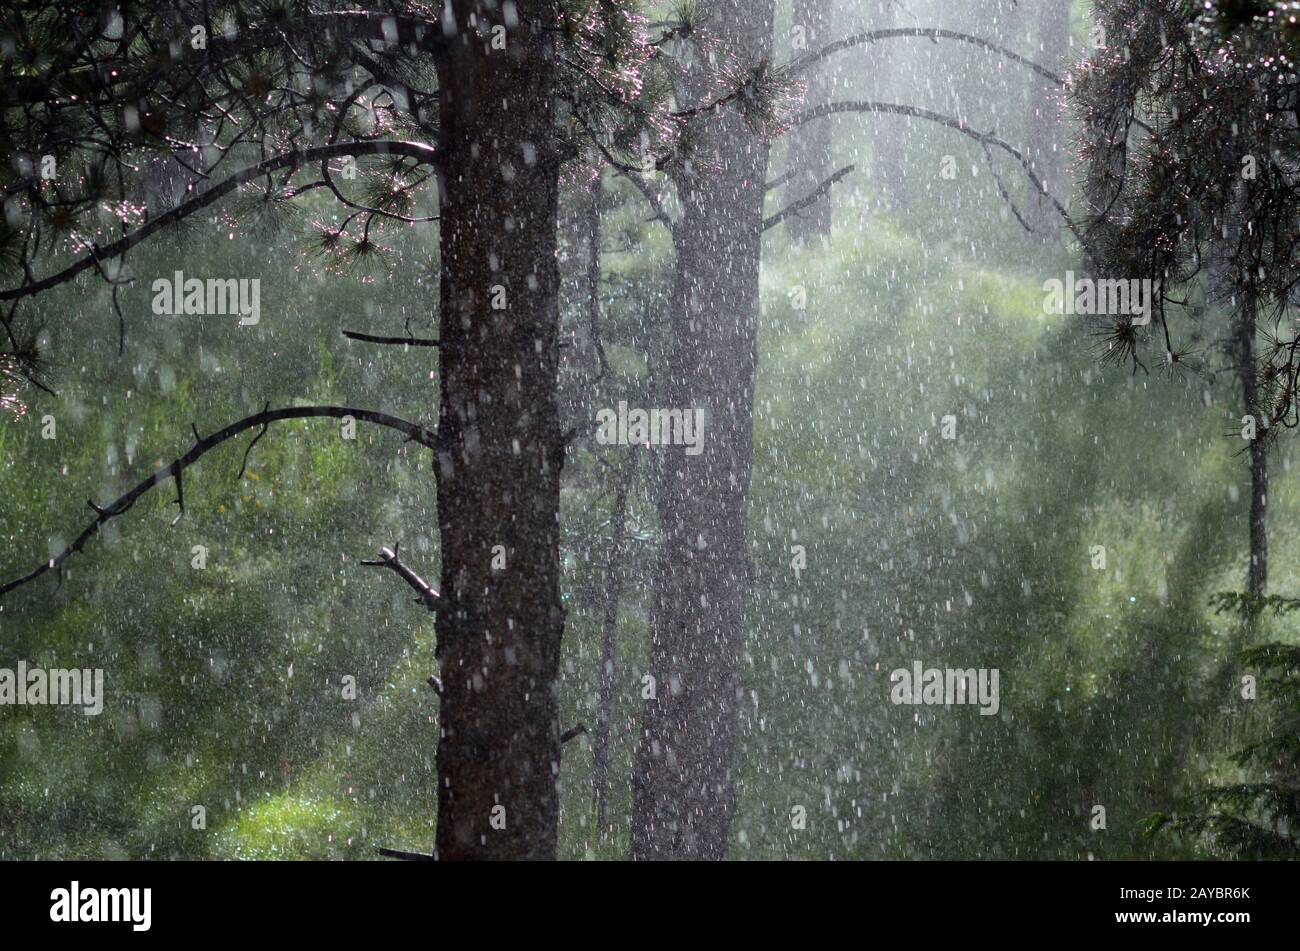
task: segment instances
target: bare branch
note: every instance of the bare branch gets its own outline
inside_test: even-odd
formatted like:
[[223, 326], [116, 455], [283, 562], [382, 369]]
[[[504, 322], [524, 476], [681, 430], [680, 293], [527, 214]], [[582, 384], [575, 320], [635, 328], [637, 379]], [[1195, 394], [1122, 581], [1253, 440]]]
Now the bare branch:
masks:
[[431, 854], [395, 849], [384, 847], [376, 847], [377, 853], [382, 856], [391, 858], [414, 861], [431, 861], [435, 860], [435, 856]]
[[766, 183], [764, 187], [765, 192], [773, 190], [782, 186], [792, 179], [796, 173], [793, 169], [785, 172], [776, 178]]
[[[249, 457], [253, 448], [266, 432], [268, 423], [264, 422], [260, 430], [254, 437], [246, 448], [235, 482], [238, 484], [245, 474]], [[263, 413], [269, 408], [269, 403], [264, 405]]]
[[1035, 230], [1022, 215], [1008, 191], [1005, 187], [998, 172], [991, 153], [987, 143], [982, 143], [987, 165], [996, 185], [1000, 195], [1016, 219], [1028, 235], [1033, 235]]
[[790, 128], [827, 115], [848, 112], [873, 112], [894, 114], [924, 119], [954, 130], [986, 147], [991, 146], [1004, 152], [1016, 160], [1035, 189], [1050, 202], [1083, 249], [1092, 257], [1091, 246], [1073, 219], [1058, 199], [1047, 189], [1033, 169], [1032, 164], [1019, 150], [991, 132], [984, 133], [973, 129], [964, 121], [916, 106], [860, 100], [827, 103], [801, 113], [792, 119]]
[[174, 463], [172, 467], [172, 474], [175, 481], [177, 492], [177, 497], [174, 502], [178, 507], [178, 511], [171, 523], [172, 528], [178, 524], [184, 513], [183, 478], [183, 469], [178, 466]]
[[675, 234], [675, 224], [658, 198], [641, 177], [624, 164], [617, 161], [586, 122], [579, 116], [579, 121], [584, 127], [607, 162], [617, 170], [638, 190], [654, 212], [653, 219], [661, 222], [667, 229], [670, 235]]
[[440, 347], [440, 340], [426, 338], [379, 336], [353, 331], [343, 330], [342, 335], [350, 339], [368, 343], [387, 345], [401, 345], [417, 347]]
[[1065, 82], [1061, 76], [1023, 56], [1003, 46], [973, 35], [951, 30], [932, 28], [892, 28], [862, 32], [831, 43], [790, 62], [785, 68], [791, 74], [802, 72], [821, 60], [840, 50], [885, 39], [913, 37], [928, 38], [934, 41], [944, 39], [972, 45], [997, 54], [1026, 67], [1059, 87], [1064, 86]]
[[587, 733], [588, 730], [584, 723], [579, 723], [574, 727], [569, 729], [561, 734], [560, 739], [561, 744], [567, 743], [579, 736]]
[[765, 231], [779, 224], [790, 215], [796, 214], [815, 203], [825, 196], [836, 182], [855, 169], [855, 165], [849, 165], [839, 170], [824, 180], [811, 192], [763, 221], [762, 228]]
[[431, 612], [436, 611], [439, 594], [420, 576], [400, 560], [395, 547], [382, 547], [380, 560], [362, 560], [361, 565], [390, 568], [417, 592], [416, 602], [423, 604]]
[[349, 417], [404, 432], [408, 438], [432, 449], [435, 445], [435, 433], [422, 426], [378, 411], [336, 406], [304, 406], [268, 410], [239, 420], [197, 442], [186, 453], [167, 465], [163, 466], [106, 507], [97, 506], [93, 501], [87, 502], [98, 516], [63, 551], [24, 576], [0, 585], [0, 596], [35, 580], [53, 568], [61, 572], [63, 563], [75, 552], [79, 552], [104, 523], [126, 512], [142, 496], [156, 485], [170, 478], [177, 479], [179, 497], [180, 473], [212, 449], [249, 429], [284, 419], [324, 417], [340, 418]]

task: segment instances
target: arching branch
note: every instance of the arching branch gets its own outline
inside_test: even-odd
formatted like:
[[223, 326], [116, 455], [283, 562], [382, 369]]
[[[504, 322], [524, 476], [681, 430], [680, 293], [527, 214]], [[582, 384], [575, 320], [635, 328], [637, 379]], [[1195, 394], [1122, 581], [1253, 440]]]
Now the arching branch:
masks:
[[85, 270], [96, 267], [101, 260], [118, 257], [160, 230], [184, 219], [210, 205], [240, 186], [275, 171], [286, 168], [295, 169], [307, 164], [345, 156], [379, 155], [386, 154], [409, 156], [427, 164], [436, 164], [438, 153], [434, 147], [420, 143], [397, 140], [365, 140], [333, 144], [282, 153], [243, 170], [210, 187], [110, 244], [92, 247], [90, 252], [62, 270], [43, 279], [1, 291], [0, 300], [17, 300], [36, 295], [68, 281]]
[[1090, 245], [1073, 219], [1063, 205], [1045, 186], [1024, 154], [992, 132], [980, 132], [972, 128], [964, 121], [917, 106], [869, 101], [838, 101], [824, 104], [796, 115], [790, 122], [790, 129], [826, 115], [854, 112], [894, 114], [923, 119], [951, 129], [979, 143], [986, 148], [990, 146], [1002, 151], [1016, 160], [1035, 189], [1050, 202], [1083, 249], [1091, 255]]
[[397, 430], [405, 434], [407, 438], [431, 449], [435, 447], [435, 433], [421, 425], [377, 411], [337, 406], [300, 406], [264, 411], [237, 421], [198, 441], [184, 454], [172, 462], [158, 469], [110, 504], [102, 507], [90, 500], [87, 504], [96, 512], [96, 518], [60, 553], [25, 575], [0, 586], [0, 596], [35, 580], [51, 570], [61, 571], [63, 563], [75, 552], [79, 552], [107, 521], [123, 514], [142, 496], [158, 484], [174, 478], [179, 489], [183, 470], [214, 448], [247, 430], [281, 420], [322, 417], [342, 418], [347, 417]]
[[969, 34], [945, 29], [919, 28], [895, 28], [865, 31], [828, 44], [793, 60], [784, 68], [791, 74], [802, 72], [836, 52], [855, 46], [893, 38], [927, 38], [935, 41], [942, 39], [968, 44], [997, 54], [1011, 61], [1026, 67], [1059, 87], [1064, 86], [1064, 78], [1024, 56], [991, 41]]

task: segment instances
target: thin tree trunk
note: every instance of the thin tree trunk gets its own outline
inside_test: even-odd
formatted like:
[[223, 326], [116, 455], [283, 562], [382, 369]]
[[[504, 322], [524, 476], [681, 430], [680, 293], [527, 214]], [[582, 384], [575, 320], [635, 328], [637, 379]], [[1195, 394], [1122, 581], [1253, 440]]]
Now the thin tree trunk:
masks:
[[[1263, 415], [1260, 404], [1256, 354], [1257, 315], [1258, 305], [1250, 274], [1242, 274], [1237, 255], [1243, 236], [1241, 222], [1245, 220], [1249, 205], [1246, 183], [1237, 181], [1233, 210], [1212, 243], [1209, 258], [1207, 298], [1230, 307], [1233, 315], [1232, 334], [1227, 344], [1241, 385], [1243, 414], [1253, 418], [1256, 434], [1248, 446], [1251, 482], [1249, 521], [1249, 562], [1247, 574], [1247, 593], [1257, 596], [1264, 595], [1267, 581], [1267, 456]], [[1229, 154], [1227, 161], [1232, 162], [1236, 156]]]
[[[750, 574], [746, 518], [752, 466], [752, 426], [760, 250], [768, 148], [733, 109], [718, 113], [707, 148], [713, 161], [698, 163], [678, 181], [683, 213], [676, 229], [676, 269], [671, 309], [673, 336], [664, 383], [670, 408], [703, 408], [705, 420], [701, 454], [687, 456], [682, 446], [665, 447], [658, 493], [661, 546], [653, 584], [650, 670], [656, 695], [646, 700], [634, 775], [630, 853], [633, 858], [724, 858], [734, 809], [734, 768], [739, 655]], [[704, 9], [709, 27], [747, 63], [757, 62], [770, 49], [772, 20], [771, 0], [715, 0]]]
[[[437, 655], [444, 687], [439, 716], [437, 857], [441, 859], [548, 859], [556, 857], [560, 747], [557, 702], [559, 658], [564, 615], [559, 588], [559, 479], [564, 453], [556, 396], [558, 356], [557, 204], [559, 163], [553, 112], [556, 61], [550, 36], [552, 9], [538, 0], [518, 0], [518, 25], [508, 24], [505, 51], [473, 35], [472, 12], [480, 30], [501, 22], [500, 7], [463, 2], [451, 4], [457, 32], [437, 57], [441, 134], [440, 406], [436, 461], [443, 603], [438, 614]], [[493, 547], [505, 547], [506, 568], [493, 571]]]
[[591, 184], [587, 220], [587, 236], [588, 246], [587, 265], [589, 342], [594, 347], [597, 358], [597, 379], [602, 378], [609, 370], [600, 327], [600, 292], [602, 216], [603, 179], [598, 169]]
[[[787, 204], [809, 194], [831, 174], [833, 126], [831, 117], [827, 116], [807, 123], [791, 141], [786, 154], [787, 183], [784, 189]], [[831, 41], [829, 0], [796, 0], [793, 12], [794, 35], [800, 39], [805, 50], [815, 50]], [[802, 242], [812, 237], [830, 235], [833, 205], [828, 199], [816, 203], [787, 219], [787, 232], [793, 241]], [[829, 102], [832, 87], [829, 74], [833, 60], [823, 60], [808, 74], [804, 108], [808, 109]]]
[[617, 479], [612, 516], [610, 548], [607, 570], [602, 637], [601, 674], [596, 725], [593, 747], [593, 795], [596, 811], [596, 824], [601, 840], [609, 834], [607, 812], [610, 726], [615, 672], [619, 606], [624, 586], [623, 563], [626, 533], [627, 496], [634, 477], [636, 452], [630, 450]]
[[[1042, 184], [1052, 194], [1059, 194], [1061, 151], [1060, 91], [1054, 83], [1034, 74], [1031, 80], [1031, 110], [1026, 157], [1031, 161]], [[1041, 4], [1038, 30], [1040, 63], [1050, 70], [1059, 71], [1065, 63], [1069, 46], [1070, 0], [1040, 0]], [[1040, 240], [1052, 243], [1058, 240], [1061, 222], [1056, 210], [1040, 191], [1035, 190], [1029, 206], [1028, 222]]]
[[[883, 205], [888, 210], [904, 214], [908, 207], [906, 183], [906, 161], [903, 133], [905, 122], [898, 117], [879, 114], [872, 117], [873, 157], [874, 175]], [[896, 101], [894, 91], [895, 83], [891, 81], [900, 40], [886, 40], [866, 45], [864, 56], [871, 98], [881, 101]], [[871, 29], [889, 29], [895, 27], [898, 4], [893, 0], [878, 0], [869, 21]]]
[[1255, 418], [1258, 433], [1249, 446], [1251, 482], [1251, 496], [1249, 520], [1250, 560], [1247, 578], [1247, 592], [1258, 597], [1264, 594], [1267, 580], [1267, 540], [1266, 525], [1267, 503], [1267, 455], [1259, 403], [1255, 340], [1256, 332], [1256, 305], [1252, 293], [1241, 294], [1239, 311], [1236, 316], [1238, 372], [1241, 381], [1244, 413]]

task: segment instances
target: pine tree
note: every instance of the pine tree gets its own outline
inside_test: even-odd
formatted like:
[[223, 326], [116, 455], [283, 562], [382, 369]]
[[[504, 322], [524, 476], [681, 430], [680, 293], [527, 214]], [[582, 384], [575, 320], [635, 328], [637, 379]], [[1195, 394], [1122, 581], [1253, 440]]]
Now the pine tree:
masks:
[[[1241, 782], [1207, 786], [1187, 796], [1174, 813], [1155, 813], [1145, 820], [1146, 833], [1177, 836], [1215, 855], [1233, 859], [1294, 859], [1300, 856], [1300, 645], [1273, 642], [1248, 648], [1241, 653], [1241, 670], [1250, 672], [1251, 684], [1242, 691], [1258, 692], [1259, 711], [1251, 716], [1255, 737], [1232, 754], [1229, 762], [1245, 775]], [[1265, 611], [1279, 616], [1300, 609], [1300, 599], [1232, 593], [1215, 597], [1219, 609], [1252, 621]]]
[[[438, 593], [390, 548], [374, 564], [394, 570], [436, 614], [439, 706], [437, 858], [547, 858], [555, 856], [561, 731], [556, 697], [564, 613], [559, 590], [559, 479], [568, 443], [557, 405], [559, 350], [557, 213], [562, 167], [586, 162], [609, 142], [672, 134], [665, 88], [649, 81], [660, 42], [628, 1], [455, 0], [440, 6], [384, 0], [368, 4], [274, 0], [83, 5], [19, 0], [0, 11], [0, 147], [13, 160], [0, 167], [6, 225], [0, 239], [3, 404], [18, 409], [23, 386], [40, 383], [41, 355], [33, 351], [24, 302], [84, 275], [112, 285], [120, 353], [129, 347], [128, 319], [116, 291], [134, 275], [135, 250], [207, 209], [219, 210], [234, 234], [266, 240], [307, 193], [333, 196], [341, 213], [315, 222], [314, 250], [329, 271], [384, 260], [387, 233], [438, 221], [438, 339], [344, 331], [362, 344], [413, 346], [438, 355], [437, 429], [366, 408], [323, 406], [270, 408], [213, 432], [115, 502], [101, 507], [74, 543], [26, 575], [0, 585], [0, 595], [52, 573], [153, 486], [172, 481], [183, 513], [183, 470], [217, 444], [284, 419], [345, 416], [386, 427], [431, 450], [437, 489], [442, 582]], [[494, 546], [506, 549], [506, 569], [492, 570]]]

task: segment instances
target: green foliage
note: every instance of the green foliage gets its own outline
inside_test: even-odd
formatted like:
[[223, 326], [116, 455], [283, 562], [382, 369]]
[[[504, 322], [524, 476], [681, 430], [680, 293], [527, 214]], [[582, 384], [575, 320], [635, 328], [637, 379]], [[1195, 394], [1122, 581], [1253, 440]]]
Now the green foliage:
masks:
[[1275, 616], [1282, 616], [1300, 609], [1300, 599], [1275, 595], [1260, 595], [1236, 591], [1215, 593], [1210, 598], [1210, 605], [1219, 614], [1234, 614], [1250, 621], [1265, 613], [1270, 613]]
[[[987, 174], [940, 189], [916, 175], [905, 221], [880, 214], [866, 190], [842, 208], [829, 245], [794, 249], [773, 233], [764, 262], [749, 550], [756, 569], [743, 649], [734, 854], [740, 857], [902, 857], [1115, 858], [1284, 854], [1296, 809], [1295, 599], [1220, 594], [1207, 611], [1203, 592], [1234, 586], [1244, 558], [1244, 463], [1225, 442], [1230, 396], [1202, 378], [1157, 380], [1098, 365], [1081, 326], [1042, 314], [1041, 273], [1075, 266], [1063, 253], [1025, 250]], [[109, 668], [108, 706], [98, 719], [73, 711], [0, 710], [0, 857], [373, 858], [373, 844], [426, 849], [434, 835], [437, 702], [423, 681], [434, 670], [432, 626], [399, 584], [356, 563], [396, 540], [427, 578], [439, 574], [430, 454], [383, 431], [344, 441], [331, 420], [273, 426], [235, 483], [246, 440], [211, 453], [186, 478], [186, 514], [173, 529], [172, 485], [162, 484], [70, 561], [60, 588], [50, 578], [0, 601], [0, 660]], [[43, 372], [58, 396], [23, 390], [29, 413], [0, 423], [0, 577], [25, 572], [65, 544], [87, 520], [86, 496], [102, 503], [189, 445], [191, 420], [204, 433], [270, 403], [333, 402], [373, 406], [428, 424], [436, 418], [436, 360], [428, 353], [347, 343], [339, 329], [417, 335], [431, 326], [437, 285], [436, 226], [393, 226], [365, 252], [340, 229], [348, 214], [320, 195], [288, 202], [262, 182], [217, 220], [193, 220], [185, 247], [173, 233], [132, 253], [122, 357], [108, 289], [90, 279], [42, 298], [32, 314], [32, 352], [69, 355]], [[599, 326], [590, 323], [582, 269], [584, 193], [564, 194], [564, 412], [579, 433], [605, 405], [658, 405], [672, 287], [669, 239], [625, 181], [607, 174]], [[595, 828], [590, 733], [566, 746], [562, 763], [561, 854], [575, 859], [624, 856], [654, 567], [656, 473], [649, 455], [630, 494], [612, 717], [609, 831]], [[613, 494], [623, 452], [577, 439], [566, 460], [562, 500], [563, 725], [596, 723]], [[223, 319], [151, 316], [149, 284], [175, 272], [260, 276], [264, 318], [252, 334]], [[889, 672], [914, 661], [1001, 669], [1000, 715], [890, 705]], [[1274, 584], [1295, 590], [1300, 503], [1280, 444], [1270, 496]], [[412, 213], [404, 167], [376, 159], [347, 190], [371, 206]], [[1268, 716], [1244, 712], [1233, 696], [1242, 619], [1279, 638], [1242, 654], [1244, 669], [1263, 671]], [[644, 49], [631, 21], [620, 21], [613, 46], [588, 48], [598, 78], [630, 75]], [[918, 130], [903, 147], [914, 169], [965, 147], [944, 130]], [[1196, 810], [1150, 822], [1181, 836], [1142, 836], [1139, 823], [1191, 787]], [[847, 160], [872, 149], [872, 130], [843, 126], [837, 148]], [[607, 4], [572, 2], [564, 26], [623, 15]], [[666, 109], [672, 76], [646, 70], [646, 108]], [[314, 234], [332, 270], [349, 256], [364, 264], [341, 279], [301, 252]], [[785, 93], [769, 72], [755, 77], [761, 116]], [[681, 37], [703, 27], [697, 4], [684, 2], [673, 16]], [[37, 75], [39, 20], [13, 74]], [[640, 143], [614, 111], [600, 117], [630, 152]], [[793, 573], [791, 545], [805, 545], [809, 568]], [[42, 414], [58, 419], [58, 439], [41, 439]], [[1108, 829], [1088, 828], [1096, 804], [1107, 807]], [[191, 568], [193, 544], [208, 547], [208, 568]], [[207, 808], [208, 835], [191, 827], [197, 804]], [[358, 700], [342, 697], [342, 677], [356, 677]], [[807, 829], [791, 828], [794, 805], [808, 810]], [[951, 414], [958, 437], [943, 439], [939, 422]]]
[[1206, 786], [1186, 796], [1175, 813], [1155, 812], [1144, 819], [1146, 834], [1182, 838], [1217, 857], [1240, 859], [1296, 859], [1300, 854], [1300, 647], [1275, 641], [1250, 648], [1241, 654], [1244, 667], [1266, 673], [1259, 684], [1265, 712], [1257, 721], [1256, 738], [1235, 751], [1230, 762], [1242, 772], [1252, 772], [1263, 781], [1225, 783]]
[[[174, 485], [163, 483], [100, 532], [66, 567], [61, 586], [52, 575], [0, 602], [0, 667], [27, 662], [106, 669], [106, 706], [98, 718], [74, 710], [3, 707], [0, 717], [0, 855], [115, 858], [269, 855], [372, 858], [374, 844], [426, 849], [433, 838], [435, 698], [423, 680], [434, 671], [432, 626], [399, 584], [357, 562], [396, 540], [425, 576], [438, 574], [428, 451], [358, 422], [355, 441], [344, 440], [336, 420], [275, 423], [250, 453], [244, 478], [234, 481], [251, 434], [209, 453], [185, 474], [185, 514], [172, 528]], [[42, 395], [24, 416], [0, 426], [0, 491], [6, 499], [0, 574], [16, 577], [65, 544], [88, 520], [87, 496], [103, 504], [193, 443], [190, 421], [204, 434], [263, 407], [301, 402], [369, 406], [430, 425], [437, 417], [428, 354], [349, 343], [341, 328], [398, 333], [406, 323], [426, 328], [435, 305], [419, 263], [430, 232], [412, 228], [400, 238], [401, 264], [382, 284], [326, 277], [295, 254], [266, 255], [262, 238], [202, 222], [187, 246], [157, 241], [129, 264], [134, 283], [120, 293], [127, 324], [125, 355], [117, 356], [116, 324], [105, 288], [89, 282], [59, 290], [33, 308], [42, 347], [67, 357], [46, 375], [57, 397]], [[191, 276], [238, 275], [262, 280], [262, 321], [244, 329], [233, 317], [153, 315], [151, 282], [180, 270]], [[190, 828], [195, 804], [207, 807], [207, 832]], [[43, 440], [41, 417], [57, 420], [57, 438]], [[194, 545], [207, 548], [206, 568], [192, 568]], [[357, 700], [343, 698], [343, 677], [355, 677]]]

